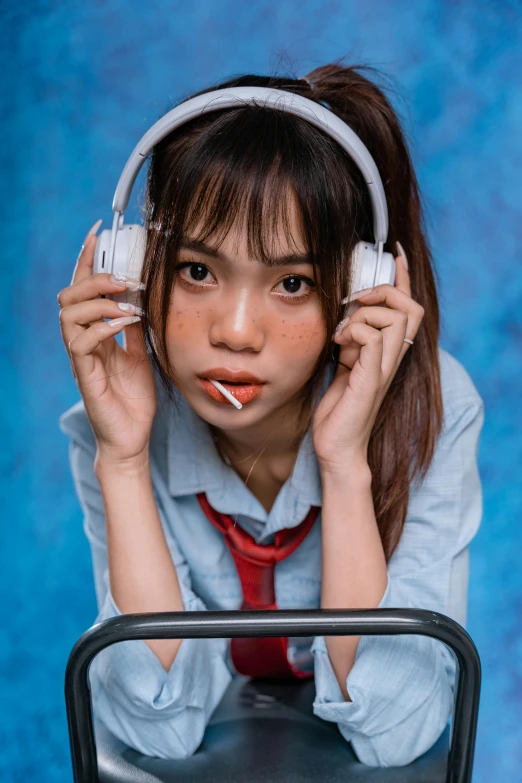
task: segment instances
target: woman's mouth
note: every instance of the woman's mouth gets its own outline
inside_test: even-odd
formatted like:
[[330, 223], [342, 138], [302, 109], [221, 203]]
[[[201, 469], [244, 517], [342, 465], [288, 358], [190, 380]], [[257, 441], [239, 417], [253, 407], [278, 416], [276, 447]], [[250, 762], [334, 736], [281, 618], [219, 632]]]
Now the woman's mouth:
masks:
[[[231, 394], [243, 405], [249, 403], [257, 397], [265, 384], [243, 383], [237, 383], [216, 379]], [[216, 387], [208, 378], [197, 378], [206, 394], [215, 401], [224, 404], [233, 405]]]

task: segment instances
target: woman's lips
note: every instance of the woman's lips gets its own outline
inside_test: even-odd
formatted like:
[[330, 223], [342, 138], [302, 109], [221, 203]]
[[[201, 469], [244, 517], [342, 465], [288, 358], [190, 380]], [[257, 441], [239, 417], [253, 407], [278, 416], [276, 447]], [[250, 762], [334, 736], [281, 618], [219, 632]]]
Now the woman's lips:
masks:
[[[245, 404], [255, 399], [263, 388], [264, 384], [255, 384], [251, 383], [245, 384], [234, 384], [223, 381], [219, 381], [240, 403]], [[211, 398], [217, 402], [229, 405], [233, 405], [214, 385], [210, 380], [203, 378], [197, 378], [206, 394]]]

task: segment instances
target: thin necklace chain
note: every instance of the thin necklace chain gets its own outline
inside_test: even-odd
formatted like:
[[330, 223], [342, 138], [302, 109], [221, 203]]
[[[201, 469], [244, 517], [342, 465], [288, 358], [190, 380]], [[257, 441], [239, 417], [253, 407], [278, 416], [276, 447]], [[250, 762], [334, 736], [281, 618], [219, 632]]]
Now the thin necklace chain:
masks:
[[[268, 444], [274, 433], [276, 428], [274, 429], [264, 443], [258, 455], [250, 469], [245, 482], [245, 487], [247, 484], [253, 469]], [[225, 458], [229, 465], [238, 465], [245, 461], [254, 456], [255, 452], [248, 456], [234, 463], [231, 462], [228, 457], [225, 453], [221, 445], [217, 436], [214, 436], [213, 439], [217, 444], [220, 451], [224, 454]], [[237, 519], [238, 515], [236, 515], [234, 521], [234, 528], [237, 523]]]
[[[224, 451], [217, 435], [213, 435], [213, 440], [216, 444], [219, 451], [229, 465], [234, 466], [238, 465], [254, 456], [255, 452], [252, 454], [234, 463], [231, 462]], [[245, 482], [244, 481], [246, 487], [254, 467], [271, 439], [276, 431], [276, 427], [275, 427], [264, 443], [258, 455], [250, 469]], [[236, 527], [238, 514], [235, 515], [234, 522], [234, 527]]]

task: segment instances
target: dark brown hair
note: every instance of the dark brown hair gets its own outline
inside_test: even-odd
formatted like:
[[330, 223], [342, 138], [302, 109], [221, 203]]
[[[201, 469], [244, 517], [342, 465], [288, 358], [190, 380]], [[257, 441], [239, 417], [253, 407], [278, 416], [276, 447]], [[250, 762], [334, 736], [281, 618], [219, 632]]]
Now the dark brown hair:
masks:
[[[170, 399], [174, 399], [172, 384], [176, 385], [176, 371], [169, 361], [165, 332], [175, 274], [174, 268], [181, 237], [201, 220], [200, 241], [212, 236], [218, 246], [237, 219], [246, 221], [250, 254], [257, 259], [267, 255], [266, 240], [278, 219], [288, 229], [288, 193], [296, 195], [304, 240], [321, 282], [316, 288], [328, 335], [312, 376], [299, 393], [302, 436], [308, 428], [329, 361], [338, 361], [340, 347], [330, 339], [345, 309], [340, 300], [349, 293], [351, 252], [358, 240], [373, 240], [371, 201], [359, 168], [331, 137], [299, 117], [261, 105], [246, 105], [207, 113], [176, 129], [155, 146], [150, 157], [143, 215], [148, 234], [142, 279], [145, 283], [143, 335], [149, 347], [149, 356]], [[395, 241], [400, 240], [409, 259], [412, 296], [426, 311], [413, 347], [407, 351], [381, 405], [369, 443], [368, 456], [376, 517], [387, 561], [397, 546], [407, 514], [410, 485], [417, 475], [422, 479], [428, 470], [442, 426], [442, 401], [438, 353], [439, 308], [419, 189], [404, 133], [397, 115], [381, 86], [361, 72], [380, 73], [367, 65], [344, 67], [339, 62], [314, 69], [305, 80], [272, 76], [245, 75], [210, 87], [198, 94], [225, 87], [258, 86], [277, 88], [302, 95], [327, 107], [348, 124], [367, 146], [380, 172], [387, 199], [390, 229], [384, 250], [396, 256]]]

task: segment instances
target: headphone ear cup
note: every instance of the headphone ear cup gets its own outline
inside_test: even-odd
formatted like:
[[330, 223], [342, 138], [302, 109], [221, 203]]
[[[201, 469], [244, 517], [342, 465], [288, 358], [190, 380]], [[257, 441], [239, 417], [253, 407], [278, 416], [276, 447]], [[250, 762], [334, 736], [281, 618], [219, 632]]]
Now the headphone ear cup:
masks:
[[372, 288], [382, 284], [394, 285], [396, 269], [395, 261], [392, 254], [384, 252], [381, 258], [381, 262], [378, 268], [378, 252], [371, 242], [360, 241], [356, 245], [352, 254], [351, 265], [352, 271], [350, 285], [350, 295], [341, 301], [346, 305], [356, 292], [368, 288]]
[[[109, 254], [111, 234], [111, 230], [103, 230], [98, 237], [94, 255], [93, 272], [95, 274], [103, 272], [113, 274], [122, 273], [133, 279], [140, 280], [144, 261], [147, 233], [143, 225], [135, 224], [128, 224], [117, 230], [114, 257], [112, 267], [109, 269]], [[116, 301], [131, 301], [133, 294], [138, 292], [126, 291], [120, 294], [106, 296]]]
[[374, 283], [377, 258], [377, 254], [372, 243], [360, 241], [355, 246], [352, 256], [352, 272], [350, 289], [352, 293], [367, 288], [373, 287]]
[[126, 258], [126, 274], [131, 278], [137, 280], [141, 280], [147, 237], [146, 229], [142, 225], [136, 224], [124, 226], [122, 230], [127, 229]]
[[396, 263], [393, 254], [385, 252], [382, 253], [380, 268], [376, 272], [376, 279], [375, 286], [384, 284], [388, 284], [392, 286], [395, 284], [396, 272]]
[[106, 272], [112, 272], [112, 269], [109, 270], [107, 266], [108, 260], [108, 255], [111, 231], [106, 229], [98, 235], [95, 249], [93, 265], [93, 274], [96, 274]]

